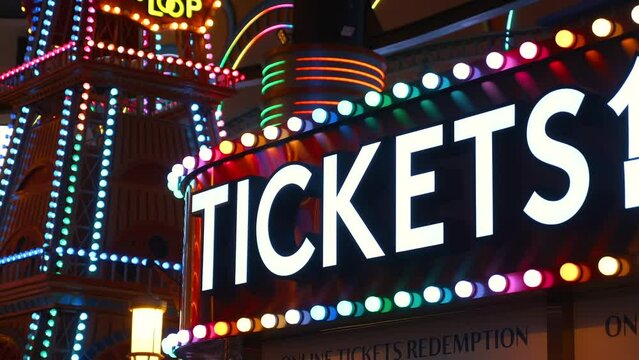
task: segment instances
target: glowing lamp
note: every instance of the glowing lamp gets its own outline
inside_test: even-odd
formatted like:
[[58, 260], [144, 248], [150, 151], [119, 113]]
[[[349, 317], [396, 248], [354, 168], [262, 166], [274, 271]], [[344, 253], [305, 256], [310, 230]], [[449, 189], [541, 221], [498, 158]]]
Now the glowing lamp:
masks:
[[[132, 313], [131, 351], [128, 357], [134, 360], [158, 360], [162, 358], [161, 351], [163, 316], [167, 305], [165, 301], [160, 300], [153, 298], [142, 298], [134, 302], [130, 309]], [[190, 334], [187, 330], [187, 335], [183, 334], [178, 337], [177, 341], [184, 340], [186, 335], [190, 341]]]
[[486, 57], [486, 63], [488, 67], [494, 70], [498, 70], [503, 68], [506, 62], [506, 59], [504, 55], [498, 52], [490, 52]]
[[397, 98], [400, 99], [406, 99], [410, 94], [411, 89], [409, 85], [400, 81], [393, 86], [392, 91], [393, 95]]
[[219, 145], [219, 149], [222, 154], [227, 155], [232, 154], [235, 150], [235, 143], [229, 140], [223, 140]]
[[325, 306], [321, 305], [316, 305], [311, 308], [310, 313], [311, 318], [316, 321], [321, 321], [327, 319], [328, 315], [328, 310]]
[[337, 106], [337, 110], [339, 114], [345, 116], [349, 116], [353, 114], [355, 109], [355, 108], [354, 104], [350, 101], [346, 100], [343, 100], [339, 102]]
[[340, 316], [352, 316], [355, 312], [355, 304], [353, 304], [353, 302], [345, 300], [341, 300], [337, 305], [337, 311]]
[[367, 311], [371, 312], [376, 313], [381, 311], [383, 307], [383, 301], [380, 297], [374, 296], [369, 296], [365, 301], [364, 305]]
[[214, 333], [218, 336], [225, 336], [229, 334], [231, 329], [231, 328], [230, 324], [224, 321], [223, 321], [215, 323], [213, 329]]
[[192, 331], [193, 337], [198, 340], [206, 338], [208, 334], [208, 327], [200, 324], [195, 326]]
[[364, 100], [367, 105], [371, 107], [377, 107], [381, 105], [382, 101], [382, 94], [378, 92], [374, 91], [370, 91], [365, 94]]
[[597, 18], [592, 24], [592, 33], [598, 37], [608, 37], [613, 33], [614, 29], [614, 23], [607, 19], [603, 18]]
[[291, 309], [285, 312], [285, 320], [288, 324], [292, 325], [296, 325], [301, 323], [302, 319], [302, 314], [299, 310], [293, 309]]
[[394, 296], [393, 300], [396, 306], [400, 308], [406, 308], [411, 306], [413, 301], [413, 297], [412, 296], [409, 292], [403, 291], [398, 291]]
[[431, 90], [435, 90], [440, 87], [442, 81], [441, 76], [431, 72], [425, 74], [422, 78], [422, 84], [426, 89]]
[[182, 164], [186, 170], [193, 170], [196, 166], [196, 161], [194, 157], [192, 156], [188, 156], [183, 159]]
[[531, 60], [537, 57], [540, 49], [538, 45], [532, 42], [528, 41], [523, 43], [522, 43], [519, 48], [519, 52], [521, 57], [525, 59]]
[[266, 329], [272, 329], [278, 326], [278, 318], [276, 315], [272, 314], [265, 314], [260, 318], [260, 322], [262, 326]]
[[495, 274], [490, 277], [488, 281], [488, 286], [490, 290], [496, 293], [500, 293], [505, 291], [507, 289], [508, 285], [508, 280], [505, 276], [497, 274]]
[[472, 297], [475, 293], [476, 289], [474, 284], [470, 282], [465, 280], [460, 280], [462, 281], [457, 282], [454, 288], [455, 293], [458, 297], [463, 298], [468, 298]]
[[177, 334], [173, 333], [169, 334], [166, 338], [162, 340], [161, 345], [162, 351], [167, 354], [172, 355], [173, 353], [173, 348], [177, 346], [178, 346]]
[[559, 31], [558, 31], [555, 36], [555, 41], [558, 46], [562, 48], [571, 48], [575, 45], [577, 41], [577, 37], [576, 34], [569, 30], [563, 29]]
[[316, 108], [318, 109], [313, 110], [311, 116], [314, 122], [321, 124], [325, 123], [328, 119], [329, 115], [327, 111], [321, 108]]
[[543, 278], [543, 274], [539, 271], [534, 269], [530, 269], [525, 272], [523, 276], [523, 281], [526, 286], [530, 288], [536, 288], [540, 286], [543, 282], [544, 276]]
[[304, 128], [304, 124], [303, 120], [297, 117], [292, 117], [288, 119], [287, 124], [287, 128], [292, 131], [294, 132], [298, 132], [303, 130]]
[[631, 12], [631, 17], [634, 22], [638, 24], [639, 24], [639, 5], [638, 5], [634, 7]]
[[189, 343], [191, 339], [191, 334], [189, 330], [184, 329], [177, 332], [177, 338], [180, 345], [184, 345]]
[[213, 151], [210, 149], [206, 147], [201, 147], [199, 153], [199, 158], [204, 161], [210, 161], [213, 157]]
[[251, 133], [245, 133], [241, 136], [240, 140], [243, 146], [248, 147], [248, 148], [253, 147], [257, 144], [258, 140], [257, 136], [255, 134]]
[[578, 281], [581, 277], [582, 273], [581, 268], [577, 265], [571, 262], [563, 264], [560, 268], [560, 275], [562, 279], [568, 282], [573, 282]]
[[244, 317], [237, 320], [236, 326], [238, 330], [239, 331], [244, 333], [252, 331], [254, 328], [255, 324], [253, 319], [245, 317]]
[[472, 77], [473, 73], [473, 69], [471, 66], [467, 64], [462, 62], [463, 63], [457, 63], [453, 68], [453, 74], [457, 79], [462, 80], [466, 80]]
[[614, 276], [619, 274], [621, 270], [621, 262], [617, 258], [609, 256], [604, 256], [599, 260], [598, 265], [598, 269], [601, 274], [607, 276]]
[[434, 286], [427, 286], [423, 292], [423, 296], [425, 301], [432, 304], [438, 303], [442, 301], [444, 296], [443, 290], [441, 288]]
[[268, 140], [274, 140], [278, 139], [281, 133], [281, 131], [279, 127], [271, 125], [267, 126], [263, 129], [263, 131], [264, 137]]

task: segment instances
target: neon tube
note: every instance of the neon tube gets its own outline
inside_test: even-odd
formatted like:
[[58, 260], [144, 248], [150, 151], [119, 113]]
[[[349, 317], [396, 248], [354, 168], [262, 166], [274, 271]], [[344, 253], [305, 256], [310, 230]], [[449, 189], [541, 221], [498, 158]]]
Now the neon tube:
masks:
[[294, 105], [331, 105], [338, 106], [336, 105], [340, 102], [336, 101], [325, 101], [317, 100], [313, 100], [311, 101], [300, 101], [294, 102]]
[[277, 67], [286, 63], [286, 61], [285, 60], [281, 60], [270, 64], [265, 67], [264, 68], [262, 71], [262, 75], [265, 76], [270, 69]]
[[299, 62], [314, 61], [337, 62], [353, 64], [359, 65], [371, 69], [380, 74], [381, 78], [384, 79], [386, 74], [379, 68], [375, 66], [361, 61], [344, 58], [330, 57], [303, 57], [295, 59]]
[[233, 49], [241, 37], [251, 25], [261, 17], [266, 14], [272, 11], [282, 8], [292, 8], [294, 4], [290, 3], [285, 3], [287, 4], [282, 4], [276, 5], [266, 9], [259, 13], [250, 20], [241, 30], [236, 36], [233, 41], [230, 45], [222, 59], [220, 63], [220, 67], [223, 67], [226, 63]]
[[296, 81], [310, 81], [314, 80], [327, 81], [331, 81], [349, 83], [360, 85], [370, 88], [378, 92], [383, 92], [382, 88], [373, 85], [360, 80], [356, 80], [348, 78], [341, 77], [321, 76], [306, 76], [304, 77], [296, 77]]
[[289, 29], [294, 27], [290, 24], [279, 24], [270, 27], [263, 30], [258, 34], [247, 44], [239, 55], [236, 59], [231, 69], [236, 69], [242, 59], [254, 44], [262, 37], [268, 33], [280, 29], [287, 28]]
[[281, 84], [285, 82], [284, 80], [277, 80], [263, 86], [261, 92], [262, 90], [262, 94], [266, 94], [264, 93], [270, 88], [276, 85]]
[[260, 117], [264, 117], [265, 115], [271, 111], [276, 109], [281, 108], [285, 105], [282, 104], [277, 104], [270, 106], [261, 111], [260, 116]]
[[296, 71], [331, 71], [349, 73], [362, 76], [367, 77], [379, 83], [380, 86], [384, 87], [384, 83], [383, 80], [377, 77], [361, 71], [350, 69], [345, 68], [333, 67], [314, 66], [312, 67], [300, 67], [296, 68]]
[[280, 70], [278, 71], [274, 71], [274, 72], [267, 75], [263, 77], [262, 81], [262, 85], [263, 85], [268, 82], [269, 79], [278, 75], [284, 74], [285, 72], [285, 70]]

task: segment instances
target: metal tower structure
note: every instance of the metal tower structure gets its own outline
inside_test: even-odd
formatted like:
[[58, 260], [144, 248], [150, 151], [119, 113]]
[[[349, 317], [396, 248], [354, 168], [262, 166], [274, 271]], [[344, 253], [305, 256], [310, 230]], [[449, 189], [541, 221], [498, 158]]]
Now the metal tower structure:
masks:
[[[3, 340], [0, 351], [4, 359], [122, 359], [129, 351], [130, 315], [127, 304], [134, 297], [150, 293], [169, 301], [165, 328], [177, 323], [183, 213], [182, 202], [164, 191], [166, 168], [206, 144], [216, 143], [219, 133], [213, 110], [221, 100], [231, 95], [239, 73], [210, 64], [210, 18], [221, 2], [204, 0], [178, 1], [172, 10], [155, 1], [49, 0], [29, 0], [24, 3], [29, 21], [29, 36], [23, 65], [0, 75], [0, 103], [14, 108], [11, 140], [0, 174], [0, 332]], [[162, 37], [170, 39], [172, 55], [162, 54]]]

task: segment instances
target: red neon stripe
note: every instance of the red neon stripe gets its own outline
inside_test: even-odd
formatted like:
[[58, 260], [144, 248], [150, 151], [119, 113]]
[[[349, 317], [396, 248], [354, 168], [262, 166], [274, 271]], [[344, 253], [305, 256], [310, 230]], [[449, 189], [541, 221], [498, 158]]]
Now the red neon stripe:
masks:
[[359, 65], [373, 70], [380, 74], [381, 78], [384, 79], [386, 74], [379, 68], [375, 66], [361, 61], [344, 58], [330, 57], [304, 57], [302, 58], [297, 58], [296, 61], [316, 61], [337, 62], [346, 63]]
[[300, 101], [294, 102], [294, 105], [338, 105], [339, 102], [337, 101], [324, 101], [315, 100], [311, 101]]
[[297, 115], [312, 114], [313, 112], [313, 110], [301, 110], [299, 111], [293, 111], [293, 114]]
[[318, 66], [314, 67], [300, 67], [296, 68], [296, 71], [329, 71], [342, 72], [349, 73], [362, 76], [367, 77], [374, 80], [379, 83], [380, 86], [384, 87], [384, 83], [382, 79], [367, 73], [360, 71], [351, 69], [334, 67], [329, 67]]
[[350, 83], [364, 86], [372, 89], [378, 92], [382, 92], [382, 88], [376, 86], [366, 82], [358, 80], [347, 78], [340, 77], [322, 76], [306, 76], [304, 77], [296, 77], [296, 80], [300, 81], [313, 80], [334, 81], [339, 82]]

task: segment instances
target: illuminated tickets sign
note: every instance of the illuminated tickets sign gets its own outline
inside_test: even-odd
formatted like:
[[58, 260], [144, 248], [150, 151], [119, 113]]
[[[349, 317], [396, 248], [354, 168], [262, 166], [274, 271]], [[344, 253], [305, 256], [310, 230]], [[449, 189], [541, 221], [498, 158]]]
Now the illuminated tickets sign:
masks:
[[[321, 164], [289, 163], [276, 170], [269, 179], [249, 178], [215, 187], [195, 194], [192, 199], [192, 212], [203, 215], [202, 291], [230, 285], [217, 283], [215, 261], [224, 261], [229, 255], [215, 252], [220, 243], [235, 243], [230, 250], [234, 256], [233, 285], [249, 283], [249, 264], [258, 261], [267, 273], [282, 277], [295, 276], [310, 265], [316, 271], [337, 266], [358, 257], [369, 260], [414, 253], [423, 255], [424, 249], [451, 246], [460, 238], [480, 242], [505, 234], [513, 234], [512, 223], [532, 223], [534, 228], [543, 231], [575, 224], [574, 219], [591, 207], [617, 207], [621, 210], [639, 207], [639, 110], [633, 94], [639, 89], [639, 65], [635, 65], [621, 88], [607, 103], [579, 89], [561, 88], [547, 93], [532, 106], [508, 104], [460, 119], [411, 131], [365, 145], [355, 153], [336, 153], [322, 156]], [[310, 215], [320, 228], [316, 233], [307, 232], [295, 242], [296, 215], [301, 204], [312, 199], [319, 201], [321, 210]], [[472, 208], [472, 215], [460, 221], [463, 225], [472, 224], [472, 233], [453, 229], [460, 218], [448, 222], [443, 219], [440, 209], [451, 206], [460, 201], [459, 213], [463, 214]], [[218, 218], [218, 212], [231, 212], [235, 220], [233, 235], [222, 235], [218, 229], [229, 225]], [[456, 161], [466, 166], [455, 175], [445, 169]], [[629, 116], [621, 130], [622, 121], [614, 116], [628, 112]], [[469, 180], [473, 184], [471, 189], [455, 185]], [[628, 145], [617, 137], [622, 130]], [[600, 199], [601, 191], [608, 191], [607, 199]], [[258, 252], [251, 254], [249, 247], [255, 247]], [[446, 159], [448, 153], [459, 159]], [[350, 251], [342, 257], [339, 250]], [[497, 207], [496, 199], [505, 199]], [[619, 191], [615, 190], [618, 184], [624, 184]], [[518, 203], [509, 198], [518, 197]]]
[[117, 15], [122, 15], [130, 17], [133, 20], [154, 31], [165, 30], [188, 30], [203, 33], [209, 28], [213, 26], [213, 21], [212, 19], [214, 10], [220, 7], [221, 2], [212, 0], [109, 0], [100, 4], [101, 9], [105, 12]]

